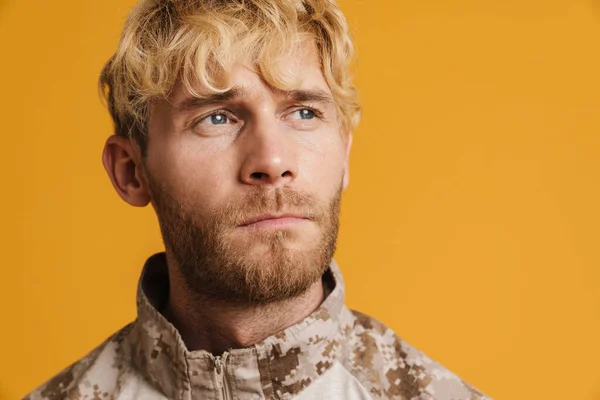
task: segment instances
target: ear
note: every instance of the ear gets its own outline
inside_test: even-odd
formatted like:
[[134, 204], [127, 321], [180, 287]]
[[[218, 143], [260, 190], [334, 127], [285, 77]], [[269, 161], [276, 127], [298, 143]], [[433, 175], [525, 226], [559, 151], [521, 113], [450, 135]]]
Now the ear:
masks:
[[142, 161], [141, 153], [139, 147], [135, 146], [130, 139], [121, 136], [113, 135], [107, 139], [103, 152], [102, 161], [114, 187], [121, 198], [129, 204], [134, 206], [141, 207], [148, 205], [151, 199], [145, 177]]
[[346, 147], [345, 152], [346, 150], [344, 165], [343, 188], [345, 190], [349, 184], [350, 175], [349, 168], [349, 160], [353, 137], [351, 132], [346, 135], [345, 145]]

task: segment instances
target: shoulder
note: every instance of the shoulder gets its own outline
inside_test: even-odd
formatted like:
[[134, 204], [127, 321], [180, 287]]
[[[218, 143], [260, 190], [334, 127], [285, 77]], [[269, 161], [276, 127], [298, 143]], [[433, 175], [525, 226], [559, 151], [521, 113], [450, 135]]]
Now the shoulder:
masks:
[[131, 328], [130, 324], [114, 334], [84, 357], [71, 365], [26, 396], [23, 400], [49, 400], [91, 398], [105, 398], [112, 395], [114, 391], [119, 389], [120, 377], [128, 368], [123, 353], [123, 340]]
[[356, 311], [352, 311], [354, 318], [350, 343], [349, 355], [346, 367], [370, 392], [374, 397], [399, 399], [442, 400], [483, 400], [489, 398], [417, 349], [408, 344], [382, 323], [371, 317]]

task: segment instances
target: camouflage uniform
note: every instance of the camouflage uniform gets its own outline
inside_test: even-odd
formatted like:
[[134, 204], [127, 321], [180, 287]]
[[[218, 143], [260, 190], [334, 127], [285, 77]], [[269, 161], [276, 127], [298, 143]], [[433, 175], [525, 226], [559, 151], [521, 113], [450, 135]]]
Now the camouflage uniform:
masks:
[[91, 399], [173, 399], [184, 400], [207, 399], [234, 399], [238, 400], [261, 399], [328, 399], [479, 400], [488, 398], [437, 363], [406, 343], [381, 323], [360, 313], [351, 311], [344, 306], [344, 283], [335, 261], [323, 278], [333, 289], [319, 308], [303, 321], [248, 348], [230, 350], [218, 358], [203, 350], [188, 351], [178, 332], [158, 311], [168, 295], [168, 280], [165, 257], [163, 253], [151, 257], [146, 264], [139, 283], [137, 301], [138, 319], [120, 330], [89, 354], [27, 396], [24, 400]]

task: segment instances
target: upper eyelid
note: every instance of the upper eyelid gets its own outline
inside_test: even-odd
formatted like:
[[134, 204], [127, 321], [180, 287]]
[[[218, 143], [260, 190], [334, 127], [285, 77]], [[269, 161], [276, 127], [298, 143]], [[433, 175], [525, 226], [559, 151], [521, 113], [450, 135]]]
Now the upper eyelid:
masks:
[[224, 109], [217, 109], [207, 113], [202, 116], [199, 117], [200, 119], [207, 118], [211, 116], [216, 115], [223, 114], [229, 117], [231, 117], [229, 116], [235, 117], [235, 114], [232, 112], [228, 110]]
[[217, 109], [201, 115], [191, 119], [189, 126], [193, 126], [196, 125], [202, 121], [212, 116], [222, 114], [226, 115], [228, 119], [234, 120], [238, 120], [235, 116], [235, 114], [228, 110], [222, 109]]
[[322, 114], [325, 112], [324, 111], [317, 107], [313, 105], [301, 104], [297, 104], [290, 107], [288, 108], [292, 110], [293, 111], [298, 111], [303, 109], [307, 109], [312, 111], [318, 114]]
[[[234, 112], [222, 108], [218, 108], [191, 119], [189, 126], [193, 126], [206, 119], [214, 115], [222, 114], [226, 115], [230, 119], [236, 121], [239, 119]], [[308, 109], [314, 112], [317, 117], [322, 118], [324, 115], [324, 111], [317, 107], [313, 104], [293, 104], [288, 106], [285, 112], [281, 114], [286, 114], [291, 112], [295, 112], [304, 109]]]
[[320, 119], [324, 119], [325, 114], [323, 110], [320, 110], [320, 109], [313, 106], [312, 106], [303, 105], [298, 107], [293, 110], [295, 112], [305, 109], [311, 110], [315, 115], [315, 117], [319, 118]]

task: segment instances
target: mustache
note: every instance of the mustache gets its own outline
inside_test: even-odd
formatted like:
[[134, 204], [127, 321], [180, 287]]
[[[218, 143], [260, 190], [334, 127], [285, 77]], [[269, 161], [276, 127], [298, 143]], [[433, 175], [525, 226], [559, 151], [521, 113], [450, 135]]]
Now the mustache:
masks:
[[226, 205], [215, 211], [212, 216], [215, 220], [227, 225], [239, 225], [250, 219], [259, 215], [268, 214], [280, 214], [287, 213], [299, 215], [312, 220], [319, 220], [326, 211], [316, 198], [315, 196], [307, 192], [289, 187], [283, 187], [279, 188], [258, 188], [248, 192], [238, 198], [229, 200]]

